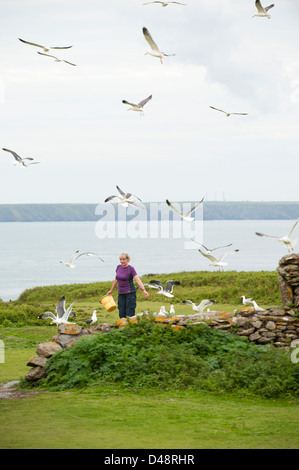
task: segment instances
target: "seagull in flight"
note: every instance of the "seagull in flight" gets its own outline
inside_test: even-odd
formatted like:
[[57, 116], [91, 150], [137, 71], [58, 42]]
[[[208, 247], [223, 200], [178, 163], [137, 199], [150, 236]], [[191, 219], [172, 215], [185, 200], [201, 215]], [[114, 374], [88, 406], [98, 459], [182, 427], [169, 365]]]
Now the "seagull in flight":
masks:
[[42, 45], [26, 41], [20, 38], [19, 39], [20, 41], [26, 44], [38, 47], [43, 49], [44, 52], [49, 52], [50, 49], [68, 49], [74, 46], [62, 46], [50, 47], [46, 47]]
[[282, 237], [280, 237], [264, 234], [259, 232], [255, 232], [257, 236], [268, 238], [274, 238], [278, 239], [279, 242], [283, 242], [287, 248], [289, 253], [290, 252], [293, 251], [295, 246], [297, 242], [297, 240], [292, 240], [291, 237], [294, 230], [299, 220], [299, 218], [297, 218], [297, 219], [290, 230], [288, 234]]
[[174, 1], [167, 1], [169, 2], [161, 1], [153, 1], [151, 2], [143, 3], [143, 5], [147, 5], [149, 4], [156, 3], [161, 4], [162, 7], [165, 7], [172, 3], [173, 4], [186, 5], [186, 4]]
[[226, 114], [227, 118], [228, 117], [231, 115], [248, 115], [248, 113], [229, 113], [221, 109], [215, 108], [217, 107], [210, 106], [210, 108], [221, 112], [225, 114]]
[[163, 52], [160, 51], [157, 45], [154, 41], [151, 35], [146, 27], [143, 27], [143, 33], [145, 38], [149, 44], [151, 48], [151, 51], [148, 51], [144, 54], [146, 55], [148, 54], [158, 58], [160, 59], [161, 64], [163, 64], [163, 57], [166, 56], [173, 56], [176, 54], [167, 54]]
[[103, 259], [99, 257], [96, 253], [89, 252], [79, 253], [79, 250], [77, 250], [71, 257], [68, 262], [65, 262], [61, 261], [59, 262], [70, 268], [74, 268], [77, 266], [73, 263], [80, 257], [84, 255], [90, 256], [94, 256], [101, 260], [101, 261], [105, 261]]
[[39, 162], [32, 161], [35, 160], [31, 157], [28, 157], [22, 158], [15, 152], [11, 150], [4, 148], [2, 150], [9, 152], [12, 154], [16, 161], [17, 162], [13, 164], [16, 165], [18, 163], [24, 166], [24, 167], [28, 167], [29, 165], [41, 163]]
[[198, 312], [203, 312], [204, 309], [209, 306], [214, 304], [216, 302], [215, 300], [205, 299], [204, 299], [197, 305], [193, 302], [190, 300], [186, 300], [182, 302], [185, 304], [187, 304], [192, 306], [193, 311]]
[[141, 199], [131, 193], [125, 193], [119, 186], [115, 186], [120, 194], [120, 196], [116, 195], [112, 195], [106, 198], [104, 202], [107, 203], [105, 202], [113, 201], [114, 203], [122, 205], [123, 207], [127, 207], [131, 205], [135, 207], [142, 208], [144, 209], [144, 206], [138, 203], [136, 200], [137, 199], [142, 203]]
[[266, 17], [269, 19], [272, 17], [268, 14], [268, 10], [274, 7], [274, 4], [272, 4], [264, 8], [261, 4], [260, 0], [256, 0], [255, 3], [256, 9], [257, 7], [258, 13], [252, 16], [255, 17]]
[[46, 56], [53, 58], [54, 58], [55, 63], [56, 62], [64, 62], [70, 65], [75, 66], [76, 66], [76, 64], [69, 62], [69, 61], [58, 58], [57, 57], [46, 53], [38, 52], [38, 54]]
[[203, 201], [204, 199], [203, 197], [202, 200], [193, 207], [188, 211], [184, 214], [177, 209], [166, 199], [166, 202], [169, 207], [173, 210], [179, 214], [182, 219], [188, 222], [194, 221], [194, 219], [191, 215], [199, 206]]
[[253, 298], [246, 298], [243, 294], [242, 297], [242, 302], [244, 305], [248, 305], [252, 304], [253, 300]]
[[42, 319], [52, 319], [52, 320], [51, 324], [55, 323], [57, 325], [64, 323], [69, 323], [68, 320], [69, 317], [75, 317], [76, 315], [73, 311], [72, 313], [72, 308], [75, 302], [72, 303], [67, 309], [66, 311], [65, 306], [65, 298], [63, 295], [56, 306], [56, 317], [52, 312], [48, 311], [42, 314], [37, 318]]
[[216, 247], [212, 249], [207, 248], [205, 245], [201, 244], [192, 238], [190, 239], [192, 240], [196, 243], [203, 247], [206, 250], [207, 254], [211, 254], [214, 251], [221, 248], [225, 248], [230, 246], [233, 244], [231, 243], [229, 244], [224, 246]]
[[144, 112], [143, 108], [147, 102], [151, 100], [152, 99], [152, 95], [141, 101], [137, 104], [131, 103], [125, 100], [122, 100], [122, 103], [126, 104], [130, 106], [131, 106], [127, 111], [131, 110], [135, 111], [140, 112], [140, 116], [144, 116]]
[[174, 297], [173, 293], [172, 295], [173, 290], [173, 286], [180, 285], [180, 282], [170, 280], [166, 282], [166, 287], [164, 288], [162, 283], [158, 280], [152, 280], [151, 279], [150, 284], [143, 284], [145, 285], [152, 288], [158, 289], [160, 290], [156, 293], [159, 294], [163, 295], [166, 297]]
[[231, 254], [233, 254], [239, 251], [239, 249], [236, 249], [225, 253], [218, 259], [213, 256], [210, 254], [206, 254], [204, 253], [200, 250], [198, 250], [202, 255], [208, 258], [211, 262], [209, 265], [210, 266], [217, 266], [219, 267], [219, 271], [220, 271], [222, 267], [222, 271], [224, 270], [223, 267], [227, 265], [228, 264], [227, 262], [223, 262], [223, 259], [227, 256]]

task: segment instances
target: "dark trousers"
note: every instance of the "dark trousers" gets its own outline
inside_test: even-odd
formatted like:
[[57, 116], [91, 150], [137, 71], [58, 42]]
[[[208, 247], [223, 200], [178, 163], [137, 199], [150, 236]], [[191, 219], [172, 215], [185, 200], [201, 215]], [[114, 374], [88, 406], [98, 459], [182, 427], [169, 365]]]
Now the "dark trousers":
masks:
[[137, 291], [125, 294], [118, 294], [118, 302], [119, 316], [120, 318], [124, 318], [128, 316], [130, 317], [135, 315], [136, 303], [136, 292]]

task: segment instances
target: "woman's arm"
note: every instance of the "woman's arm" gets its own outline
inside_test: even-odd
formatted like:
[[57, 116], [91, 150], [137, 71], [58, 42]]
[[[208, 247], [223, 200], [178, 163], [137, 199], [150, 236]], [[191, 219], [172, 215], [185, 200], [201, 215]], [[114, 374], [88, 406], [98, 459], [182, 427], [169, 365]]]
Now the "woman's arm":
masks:
[[112, 284], [112, 286], [110, 290], [109, 290], [107, 294], [110, 295], [111, 295], [114, 289], [118, 282], [116, 278], [115, 278]]
[[149, 296], [149, 295], [147, 291], [146, 291], [144, 286], [138, 275], [135, 275], [133, 279], [136, 281], [139, 286], [143, 291], [147, 299]]

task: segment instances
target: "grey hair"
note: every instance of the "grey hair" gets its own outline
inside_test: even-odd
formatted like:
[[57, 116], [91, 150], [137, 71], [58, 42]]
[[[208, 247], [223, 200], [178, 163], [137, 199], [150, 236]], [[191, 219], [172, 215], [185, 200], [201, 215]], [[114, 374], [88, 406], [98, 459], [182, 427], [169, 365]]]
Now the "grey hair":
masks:
[[120, 253], [122, 254], [118, 257], [121, 259], [122, 258], [130, 260], [130, 255], [129, 257], [128, 253]]

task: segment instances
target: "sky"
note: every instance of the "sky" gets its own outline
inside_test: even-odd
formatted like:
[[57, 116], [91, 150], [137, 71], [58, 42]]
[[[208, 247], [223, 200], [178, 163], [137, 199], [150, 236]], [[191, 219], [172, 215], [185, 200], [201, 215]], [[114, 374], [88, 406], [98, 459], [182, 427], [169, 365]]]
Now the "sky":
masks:
[[[1, 21], [0, 36], [0, 204], [23, 203], [101, 203], [116, 191], [116, 185], [146, 201], [177, 201], [221, 200], [232, 201], [298, 201], [299, 147], [298, 117], [299, 111], [299, 4], [298, 0], [277, 0], [270, 11], [271, 19], [252, 17], [257, 12], [254, 0], [185, 0], [186, 5], [173, 4], [163, 8], [158, 4], [143, 5], [143, 0], [0, 0]], [[36, 53], [42, 49], [19, 42], [18, 38], [48, 46], [74, 46], [70, 49], [48, 52], [76, 64], [76, 67]], [[145, 25], [162, 51], [175, 56], [165, 57], [163, 65], [157, 58], [144, 54], [150, 48], [141, 32]], [[1, 148], [12, 149], [22, 157], [32, 157], [41, 163], [27, 167], [13, 166], [13, 157]], [[137, 103], [151, 94], [153, 99], [146, 104], [143, 117], [127, 108], [121, 100]], [[214, 110], [210, 106], [233, 112], [244, 112], [247, 116], [227, 115]]]

